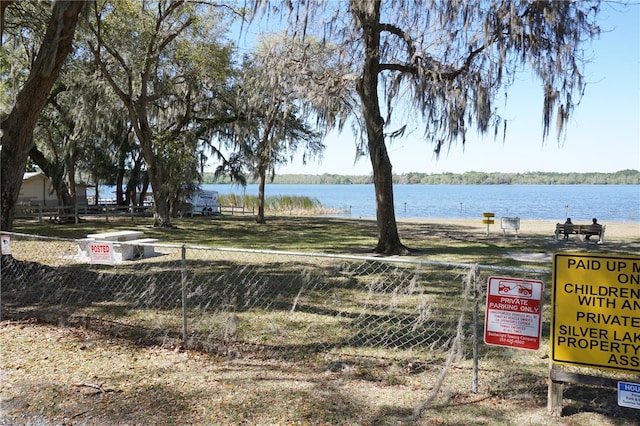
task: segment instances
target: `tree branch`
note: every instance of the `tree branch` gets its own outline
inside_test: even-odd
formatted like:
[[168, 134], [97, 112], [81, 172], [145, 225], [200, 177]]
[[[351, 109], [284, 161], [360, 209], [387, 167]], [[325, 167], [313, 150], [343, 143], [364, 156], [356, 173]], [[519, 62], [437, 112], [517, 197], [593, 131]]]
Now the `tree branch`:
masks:
[[470, 50], [469, 54], [466, 59], [463, 65], [459, 68], [455, 70], [448, 72], [440, 73], [440, 77], [444, 80], [449, 80], [449, 81], [453, 80], [462, 74], [469, 70], [474, 58], [487, 48], [487, 44], [484, 44], [478, 48], [474, 50]]
[[[462, 74], [469, 70], [474, 58], [486, 49], [487, 45], [491, 44], [495, 39], [490, 40], [489, 42], [475, 49], [471, 49], [462, 66], [456, 69], [451, 70], [447, 72], [438, 72], [438, 69], [452, 68], [441, 63], [435, 64], [431, 57], [432, 66], [427, 68], [417, 62], [420, 58], [416, 57], [416, 49], [411, 36], [400, 28], [394, 25], [385, 23], [381, 23], [379, 26], [379, 32], [388, 32], [402, 39], [406, 45], [409, 56], [409, 64], [403, 64], [383, 63], [379, 65], [380, 70], [395, 71], [414, 75], [418, 75], [421, 67], [430, 71], [435, 71], [441, 80], [453, 80]], [[412, 64], [417, 63], [417, 65]]]
[[[101, 17], [95, 4], [94, 9], [97, 28], [89, 23], [88, 27], [97, 39], [97, 46], [90, 42], [87, 43], [103, 75], [107, 80], [120, 99], [127, 105], [130, 103], [132, 91], [132, 82], [133, 80], [131, 71], [122, 57], [118, 52], [106, 45], [104, 45], [100, 27]], [[128, 94], [117, 84], [109, 72], [102, 58], [101, 52], [100, 50], [103, 46], [109, 54], [113, 56], [120, 65], [127, 75], [129, 90]]]
[[383, 71], [397, 71], [402, 73], [406, 73], [416, 75], [418, 74], [418, 67], [414, 65], [408, 65], [389, 63], [383, 63], [379, 65], [379, 69]]
[[409, 34], [404, 31], [395, 25], [382, 23], [379, 26], [381, 32], [385, 31], [397, 36], [402, 39], [405, 43], [407, 47], [408, 52], [410, 55], [411, 61], [413, 61], [416, 51], [415, 46], [412, 39]]

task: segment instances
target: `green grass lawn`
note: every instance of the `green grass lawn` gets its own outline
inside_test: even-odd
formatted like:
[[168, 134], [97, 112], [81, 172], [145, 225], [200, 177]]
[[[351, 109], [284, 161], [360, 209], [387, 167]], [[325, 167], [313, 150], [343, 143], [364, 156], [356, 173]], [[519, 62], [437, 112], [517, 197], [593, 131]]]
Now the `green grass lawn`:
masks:
[[[90, 219], [78, 224], [39, 223], [35, 221], [15, 221], [13, 232], [69, 238], [85, 238], [87, 234], [126, 229], [143, 231], [146, 237], [158, 239], [160, 243], [199, 246], [244, 248], [270, 250], [369, 255], [377, 242], [377, 228], [374, 220], [324, 217], [296, 216], [268, 216], [266, 224], [257, 224], [253, 217], [229, 216], [177, 218], [171, 220], [175, 228], [152, 228], [150, 217], [131, 217], [110, 218], [108, 222], [103, 218]], [[560, 244], [553, 239], [552, 231], [542, 234], [522, 234], [517, 238], [502, 235], [498, 230], [488, 236], [478, 228], [472, 229], [454, 221], [450, 224], [430, 223], [409, 222], [397, 222], [402, 242], [412, 250], [412, 256], [433, 261], [456, 262], [515, 267], [520, 266], [550, 268], [550, 263], [533, 263], [514, 260], [508, 253], [514, 252], [551, 254], [558, 250], [596, 251], [634, 254], [640, 249], [640, 242], [631, 239], [620, 241], [607, 241], [605, 245], [586, 244], [576, 240], [570, 244]]]

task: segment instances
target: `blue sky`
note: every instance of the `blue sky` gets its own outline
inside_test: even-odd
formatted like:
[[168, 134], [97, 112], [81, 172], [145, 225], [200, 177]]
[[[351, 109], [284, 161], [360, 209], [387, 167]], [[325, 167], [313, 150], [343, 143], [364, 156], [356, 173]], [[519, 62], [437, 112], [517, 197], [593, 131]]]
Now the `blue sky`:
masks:
[[[433, 157], [433, 146], [420, 137], [422, 129], [416, 128], [412, 135], [395, 141], [388, 146], [394, 173], [399, 174], [410, 172], [433, 173], [477, 171], [492, 172], [613, 172], [625, 169], [640, 169], [640, 2], [635, 0], [625, 9], [618, 3], [610, 3], [604, 6], [600, 16], [601, 36], [585, 45], [587, 52], [592, 51], [593, 61], [587, 65], [585, 72], [588, 83], [584, 96], [567, 127], [567, 135], [559, 143], [552, 128], [548, 140], [542, 143], [542, 97], [539, 82], [523, 80], [511, 88], [505, 114], [510, 121], [504, 144], [501, 136], [495, 141], [492, 136], [480, 137], [470, 131], [464, 148], [459, 144], [451, 146], [448, 153], [444, 149], [438, 161]], [[300, 159], [295, 159], [292, 163], [277, 170], [277, 174], [299, 173], [320, 174], [367, 175], [371, 173], [371, 165], [368, 157], [363, 157], [354, 165], [355, 146], [350, 128], [346, 128], [341, 134], [333, 133], [324, 140], [327, 147], [323, 160], [303, 165]]]

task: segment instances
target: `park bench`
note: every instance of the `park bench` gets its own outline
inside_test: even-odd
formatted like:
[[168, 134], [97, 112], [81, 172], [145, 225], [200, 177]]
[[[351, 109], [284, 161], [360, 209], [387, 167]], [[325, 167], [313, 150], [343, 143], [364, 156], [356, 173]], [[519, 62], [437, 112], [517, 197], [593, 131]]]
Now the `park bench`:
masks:
[[603, 244], [606, 225], [593, 225], [561, 224], [556, 224], [555, 236], [555, 240], [559, 240], [560, 235], [564, 235], [575, 234], [582, 238], [586, 236], [598, 236], [598, 244]]

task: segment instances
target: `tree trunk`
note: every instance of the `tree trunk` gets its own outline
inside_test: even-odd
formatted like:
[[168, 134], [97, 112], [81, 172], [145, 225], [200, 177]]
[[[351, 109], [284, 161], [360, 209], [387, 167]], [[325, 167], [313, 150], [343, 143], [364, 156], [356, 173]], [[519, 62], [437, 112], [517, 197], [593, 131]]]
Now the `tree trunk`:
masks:
[[137, 205], [140, 206], [144, 206], [145, 198], [146, 198], [149, 187], [149, 183], [148, 172], [147, 174], [146, 172], [142, 174], [141, 181], [142, 179], [141, 185], [141, 189], [138, 195]]
[[170, 206], [169, 193], [164, 184], [164, 169], [159, 159], [155, 158], [151, 152], [151, 140], [141, 142], [143, 155], [148, 167], [147, 173], [149, 178], [150, 185], [153, 191], [154, 205], [155, 209], [153, 227], [173, 227], [170, 218]]
[[78, 159], [78, 151], [74, 148], [73, 154], [70, 156], [67, 167], [67, 178], [69, 195], [70, 197], [68, 205], [73, 206], [77, 205], [78, 200], [77, 195], [77, 187], [75, 179], [77, 159]]
[[142, 127], [147, 127], [147, 131], [143, 131], [139, 137], [142, 150], [142, 154], [148, 167], [147, 173], [150, 185], [152, 189], [154, 201], [154, 216], [153, 227], [173, 227], [170, 218], [169, 192], [164, 185], [164, 168], [161, 163], [162, 159], [154, 157], [152, 146], [152, 136], [151, 129], [146, 126]]
[[119, 206], [123, 206], [128, 204], [127, 200], [128, 192], [128, 187], [123, 194], [124, 176], [123, 169], [120, 169], [116, 178], [116, 183], [115, 187], [116, 191], [115, 196], [115, 204]]
[[155, 155], [153, 147], [153, 131], [148, 121], [146, 92], [143, 87], [143, 92], [137, 102], [128, 105], [131, 120], [137, 122], [137, 126], [133, 126], [139, 141], [141, 149], [141, 154], [147, 166], [147, 174], [150, 185], [152, 189], [155, 209], [153, 227], [165, 227], [172, 228], [170, 217], [170, 201], [169, 192], [165, 186], [165, 178], [166, 168], [162, 162], [167, 160]]
[[[358, 83], [357, 88], [361, 100], [363, 117], [367, 133], [369, 153], [373, 171], [376, 200], [376, 214], [378, 234], [378, 243], [373, 252], [394, 255], [404, 255], [410, 252], [401, 242], [398, 233], [395, 216], [392, 177], [392, 167], [385, 144], [383, 129], [384, 121], [380, 113], [378, 90], [379, 59], [377, 53], [380, 47], [380, 36], [377, 29], [379, 17], [375, 15], [361, 14], [360, 19], [362, 24], [366, 55], [362, 76]], [[378, 14], [380, 6], [378, 2]]]
[[383, 139], [381, 143], [373, 141], [369, 137], [369, 144], [370, 156], [374, 172], [374, 182], [376, 201], [376, 214], [378, 233], [378, 243], [373, 252], [379, 253], [401, 255], [409, 254], [409, 250], [401, 243], [398, 232], [395, 215], [394, 204], [392, 176], [392, 168]]
[[258, 215], [256, 219], [256, 223], [264, 224], [266, 223], [265, 216], [265, 197], [266, 175], [266, 171], [261, 168], [259, 172], [259, 180], [258, 203], [259, 201], [258, 210]]
[[124, 194], [122, 190], [126, 173], [126, 160], [127, 154], [126, 150], [127, 142], [125, 136], [118, 146], [117, 155], [117, 160], [116, 189], [115, 199], [117, 205], [129, 205], [130, 189], [127, 182], [127, 187]]
[[[64, 175], [61, 173], [52, 179], [52, 184], [57, 197], [58, 202], [58, 206], [62, 207], [66, 207], [70, 206], [74, 204], [67, 185], [63, 178]], [[65, 210], [65, 213], [71, 213], [71, 211]]]
[[94, 188], [95, 196], [93, 205], [97, 206], [99, 204], [99, 200], [100, 196], [98, 179], [96, 177], [95, 181], [95, 185]]
[[2, 152], [0, 157], [1, 205], [0, 229], [11, 232], [17, 202], [29, 152], [33, 144], [33, 131], [51, 90], [68, 55], [72, 48], [72, 42], [79, 14], [84, 6], [84, 1], [59, 1], [54, 4], [46, 33], [28, 78], [17, 96], [15, 105], [11, 111], [0, 123], [2, 131]]
[[181, 193], [178, 193], [177, 196], [173, 196], [171, 199], [170, 206], [170, 215], [173, 219], [179, 216], [181, 209], [181, 200], [182, 196]]
[[[125, 196], [125, 201], [126, 205], [142, 205], [142, 201], [138, 199], [138, 189], [140, 182], [141, 171], [142, 163], [143, 162], [142, 157], [138, 157], [135, 161], [132, 169], [130, 173], [129, 178], [126, 185]], [[124, 164], [121, 169], [124, 170]]]
[[153, 227], [174, 227], [171, 223], [170, 216], [169, 193], [164, 187], [161, 179], [153, 174], [150, 167], [149, 171], [150, 181], [153, 192], [154, 204], [155, 209]]

